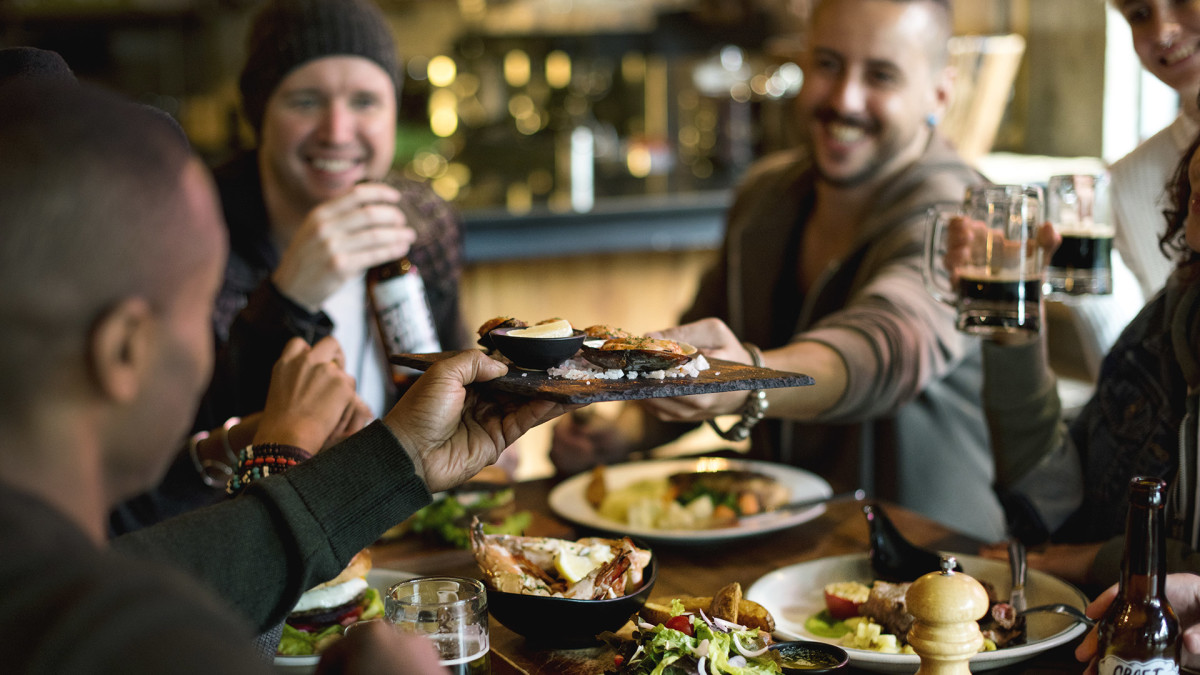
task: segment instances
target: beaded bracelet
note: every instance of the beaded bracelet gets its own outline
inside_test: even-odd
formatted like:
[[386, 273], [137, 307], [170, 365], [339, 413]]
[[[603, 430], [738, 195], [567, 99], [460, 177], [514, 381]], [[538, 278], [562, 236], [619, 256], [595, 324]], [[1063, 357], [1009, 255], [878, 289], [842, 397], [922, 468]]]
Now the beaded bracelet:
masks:
[[[726, 440], [733, 441], [742, 441], [749, 437], [751, 429], [764, 418], [768, 407], [765, 390], [750, 390], [747, 400], [740, 410], [741, 419], [736, 422], [727, 430], [721, 430], [714, 419], [707, 420], [710, 427], [720, 436]], [[754, 366], [760, 368], [764, 367], [764, 360], [761, 350], [756, 346], [747, 342], [742, 342], [743, 347], [749, 352]]]
[[264, 443], [243, 448], [238, 457], [238, 472], [229, 480], [226, 490], [228, 494], [235, 495], [251, 483], [268, 476], [281, 473], [293, 466], [310, 458], [311, 454], [299, 447], [273, 443]]

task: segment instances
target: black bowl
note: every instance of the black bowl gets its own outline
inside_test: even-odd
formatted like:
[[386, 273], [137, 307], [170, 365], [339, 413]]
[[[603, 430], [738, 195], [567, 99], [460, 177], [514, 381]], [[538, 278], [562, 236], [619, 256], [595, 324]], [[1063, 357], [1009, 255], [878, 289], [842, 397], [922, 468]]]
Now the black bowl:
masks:
[[777, 643], [772, 645], [769, 649], [777, 651], [782, 661], [781, 666], [784, 674], [798, 674], [827, 673], [842, 669], [849, 662], [849, 655], [845, 650], [837, 646], [816, 641], [797, 640]]
[[498, 328], [490, 332], [491, 343], [517, 367], [526, 370], [545, 370], [556, 366], [576, 354], [579, 350], [586, 336], [583, 332], [575, 329], [570, 337], [547, 338], [511, 336], [509, 332], [520, 328]]
[[489, 587], [487, 591], [489, 610], [493, 619], [532, 643], [545, 647], [566, 647], [592, 645], [598, 642], [596, 636], [606, 631], [617, 631], [645, 604], [656, 581], [657, 557], [652, 551], [650, 563], [644, 571], [642, 587], [633, 593], [619, 598], [604, 600], [582, 600], [501, 592]]

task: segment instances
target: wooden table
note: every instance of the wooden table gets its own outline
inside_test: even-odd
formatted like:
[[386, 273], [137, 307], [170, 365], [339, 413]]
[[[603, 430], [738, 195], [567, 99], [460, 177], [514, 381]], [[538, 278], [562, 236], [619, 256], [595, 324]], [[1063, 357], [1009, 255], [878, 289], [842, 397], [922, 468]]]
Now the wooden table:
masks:
[[[738, 581], [746, 589], [767, 572], [795, 563], [868, 550], [867, 527], [859, 506], [851, 503], [829, 505], [826, 513], [813, 521], [770, 535], [711, 547], [691, 548], [656, 546], [659, 568], [653, 598], [681, 595], [709, 595], [727, 583]], [[598, 675], [612, 666], [611, 653], [606, 647], [550, 650], [529, 648], [524, 639], [493, 620], [491, 624], [492, 675], [531, 674]], [[443, 548], [434, 550], [419, 542], [404, 540], [374, 547], [374, 565], [422, 574], [447, 574], [481, 577], [470, 552]], [[979, 542], [900, 507], [885, 505], [888, 514], [903, 534], [918, 545], [949, 552], [976, 553]], [[543, 480], [519, 483], [516, 488], [518, 508], [532, 511], [534, 518], [528, 535], [575, 539], [586, 534], [550, 513], [546, 499], [554, 482]], [[1018, 674], [1082, 673], [1083, 665], [1074, 660], [1073, 653], [1077, 640], [1009, 668], [989, 672], [1005, 675]], [[863, 672], [849, 668], [848, 673]]]

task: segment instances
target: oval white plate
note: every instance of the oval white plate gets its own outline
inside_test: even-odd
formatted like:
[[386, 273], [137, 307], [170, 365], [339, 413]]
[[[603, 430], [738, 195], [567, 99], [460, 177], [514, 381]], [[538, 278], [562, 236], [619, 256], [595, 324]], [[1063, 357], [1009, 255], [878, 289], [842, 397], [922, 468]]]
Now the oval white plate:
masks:
[[[813, 519], [825, 512], [825, 505], [820, 505], [796, 512], [756, 517], [752, 522], [730, 527], [695, 530], [667, 530], [636, 527], [601, 516], [584, 497], [591, 478], [591, 472], [584, 472], [568, 479], [554, 488], [549, 495], [549, 507], [559, 516], [580, 525], [608, 532], [636, 537], [648, 543], [685, 544], [709, 543], [758, 535], [791, 527]], [[832, 489], [825, 480], [808, 471], [780, 464], [750, 460], [705, 457], [697, 458], [641, 461], [605, 467], [605, 480], [609, 489], [619, 489], [637, 481], [666, 477], [674, 473], [729, 470], [752, 471], [773, 477], [789, 490], [789, 502], [832, 495]]]
[[[795, 564], [764, 575], [747, 590], [746, 597], [766, 607], [776, 620], [775, 635], [781, 638], [815, 640], [835, 644], [839, 640], [816, 636], [805, 628], [805, 621], [825, 608], [823, 589], [826, 584], [841, 581], [857, 581], [870, 585], [874, 578], [866, 553], [856, 553]], [[1027, 640], [1025, 644], [975, 655], [969, 660], [972, 671], [990, 670], [1011, 665], [1069, 641], [1086, 631], [1087, 626], [1060, 615], [1036, 614], [1027, 616]], [[1074, 586], [1051, 575], [1030, 569], [1026, 583], [1028, 606], [1062, 602], [1084, 609], [1088, 603], [1086, 596]], [[852, 667], [883, 673], [915, 673], [920, 662], [919, 656], [889, 654], [847, 648]], [[992, 584], [999, 597], [1006, 597], [1012, 584], [1008, 563], [962, 554], [955, 554], [965, 573]]]
[[[367, 573], [366, 578], [369, 586], [378, 590], [382, 596], [386, 593], [390, 586], [404, 580], [415, 578], [420, 575], [402, 571], [387, 569], [374, 568]], [[273, 659], [277, 672], [299, 675], [312, 672], [320, 659], [320, 655], [294, 656], [277, 656]]]

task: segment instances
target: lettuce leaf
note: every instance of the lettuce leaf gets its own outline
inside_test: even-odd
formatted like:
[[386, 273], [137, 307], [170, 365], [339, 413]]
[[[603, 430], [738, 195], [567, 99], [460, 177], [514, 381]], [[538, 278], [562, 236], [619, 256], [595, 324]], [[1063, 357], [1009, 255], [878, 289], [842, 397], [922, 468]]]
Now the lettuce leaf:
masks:
[[340, 636], [344, 629], [339, 625], [334, 625], [326, 628], [319, 632], [311, 633], [299, 630], [290, 625], [285, 623], [279, 646], [278, 645], [276, 654], [287, 656], [307, 656], [317, 654], [319, 649], [318, 645], [324, 646], [330, 637], [336, 635]]
[[381, 617], [384, 612], [384, 606], [381, 595], [377, 589], [370, 587], [364, 593], [364, 610], [357, 620], [361, 621]]
[[[470, 510], [452, 495], [434, 502], [417, 511], [411, 518], [410, 532], [435, 536], [445, 542], [459, 548], [466, 549], [470, 547], [469, 532], [466, 524], [472, 511], [480, 513], [512, 501], [514, 491], [510, 488], [486, 495], [471, 504]], [[484, 531], [489, 534], [505, 534], [520, 535], [528, 528], [532, 520], [532, 514], [527, 511], [520, 511], [508, 516], [499, 524], [484, 523]]]
[[[624, 672], [652, 675], [673, 675], [677, 673], [695, 673], [698, 659], [695, 654], [696, 649], [704, 639], [709, 642], [707, 655], [706, 671], [723, 675], [778, 675], [781, 670], [773, 653], [747, 659], [744, 666], [733, 665], [729, 660], [738, 654], [734, 648], [732, 634], [715, 630], [698, 617], [693, 616], [694, 637], [660, 624], [652, 628], [640, 629], [635, 636], [645, 651]], [[761, 642], [756, 631], [738, 631], [743, 646]]]

